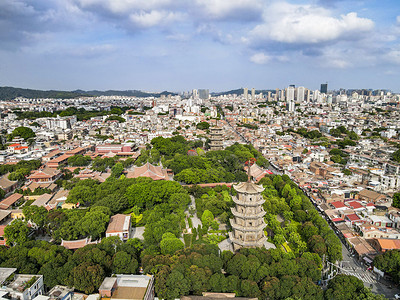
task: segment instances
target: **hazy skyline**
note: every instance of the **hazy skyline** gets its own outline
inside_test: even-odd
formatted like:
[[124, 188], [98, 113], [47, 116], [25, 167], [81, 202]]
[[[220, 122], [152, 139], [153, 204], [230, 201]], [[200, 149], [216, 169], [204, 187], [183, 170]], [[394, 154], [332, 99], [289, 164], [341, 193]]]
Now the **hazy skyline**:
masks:
[[50, 0], [1, 0], [0, 5], [0, 86], [10, 86], [27, 88], [72, 90], [138, 89], [152, 91], [183, 91], [195, 88], [207, 88], [211, 91], [220, 91], [244, 87], [260, 89], [283, 88], [290, 84], [317, 89], [321, 83], [328, 82], [329, 89], [348, 88], [390, 89], [399, 93], [400, 63], [400, 6], [397, 0], [378, 1], [374, 0], [357, 1], [353, 0], [293, 0], [285, 1], [269, 0]]

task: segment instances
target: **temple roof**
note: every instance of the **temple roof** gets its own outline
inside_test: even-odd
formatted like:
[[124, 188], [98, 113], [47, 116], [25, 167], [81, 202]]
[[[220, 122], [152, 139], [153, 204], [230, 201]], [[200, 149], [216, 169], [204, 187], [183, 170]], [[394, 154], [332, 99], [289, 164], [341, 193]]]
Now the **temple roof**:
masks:
[[246, 193], [255, 194], [260, 193], [265, 189], [260, 185], [259, 185], [249, 182], [243, 182], [233, 186], [234, 189], [238, 192], [242, 193]]

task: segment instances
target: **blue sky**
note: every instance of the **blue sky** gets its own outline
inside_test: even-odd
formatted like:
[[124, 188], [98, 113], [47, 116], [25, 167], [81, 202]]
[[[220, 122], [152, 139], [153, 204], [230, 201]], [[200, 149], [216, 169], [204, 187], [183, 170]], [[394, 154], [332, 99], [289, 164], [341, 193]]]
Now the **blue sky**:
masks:
[[78, 89], [138, 89], [152, 91], [183, 91], [195, 88], [208, 88], [212, 91], [220, 91], [242, 87], [261, 89], [283, 88], [290, 84], [316, 89], [321, 83], [328, 82], [330, 89], [347, 88], [386, 88], [400, 93], [400, 0], [394, 0], [213, 0], [0, 0], [0, 86], [11, 86], [28, 88], [73, 90]]

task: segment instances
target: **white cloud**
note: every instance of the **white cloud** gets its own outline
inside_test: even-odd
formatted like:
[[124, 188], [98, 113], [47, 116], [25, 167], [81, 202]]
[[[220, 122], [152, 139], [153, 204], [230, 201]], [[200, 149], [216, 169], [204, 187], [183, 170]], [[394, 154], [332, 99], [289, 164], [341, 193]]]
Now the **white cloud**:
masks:
[[396, 20], [399, 25], [400, 25], [400, 16], [397, 16]]
[[250, 34], [254, 40], [269, 41], [274, 41], [284, 43], [309, 44], [315, 44], [333, 41], [341, 39], [355, 39], [359, 38], [361, 34], [369, 32], [374, 28], [374, 23], [372, 20], [358, 17], [357, 13], [353, 12], [337, 17], [332, 16], [331, 11], [326, 8], [308, 5], [295, 5], [284, 2], [276, 2], [265, 12], [264, 19], [264, 23], [255, 27]]
[[115, 14], [128, 14], [136, 10], [156, 10], [165, 8], [173, 6], [175, 2], [179, 2], [180, 1], [166, 0], [75, 0], [81, 7], [86, 8], [93, 8], [100, 7], [109, 11]]
[[255, 54], [250, 57], [250, 61], [256, 64], [264, 64], [268, 63], [271, 59], [271, 57], [261, 52]]
[[151, 10], [153, 11], [148, 12], [148, 13], [143, 11], [136, 13], [130, 15], [130, 21], [134, 24], [139, 27], [145, 28], [152, 27], [162, 24], [166, 24], [181, 20], [183, 18], [183, 14], [165, 11]]
[[400, 47], [397, 49], [392, 49], [387, 52], [385, 56], [385, 57], [388, 61], [396, 64], [400, 64]]

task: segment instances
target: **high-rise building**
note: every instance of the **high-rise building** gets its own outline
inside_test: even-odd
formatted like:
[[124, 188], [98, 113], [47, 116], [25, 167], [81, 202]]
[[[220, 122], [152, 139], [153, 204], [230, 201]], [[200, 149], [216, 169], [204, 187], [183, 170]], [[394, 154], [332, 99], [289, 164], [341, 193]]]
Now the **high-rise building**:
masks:
[[287, 102], [292, 101], [296, 100], [295, 99], [295, 85], [291, 85], [287, 88], [287, 92], [286, 97]]
[[325, 84], [321, 84], [320, 93], [324, 93], [327, 94], [328, 90], [328, 85], [326, 82]]
[[305, 99], [305, 100], [307, 103], [310, 102], [310, 96], [311, 98], [310, 94], [310, 90], [308, 89], [306, 89], [306, 90], [305, 94], [306, 92]]
[[261, 185], [257, 185], [250, 182], [243, 182], [233, 186], [233, 187], [237, 192], [237, 196], [232, 197], [236, 205], [235, 208], [231, 208], [234, 218], [230, 220], [233, 232], [229, 232], [229, 237], [232, 242], [235, 251], [243, 247], [248, 248], [263, 247], [267, 241], [264, 232], [265, 227], [267, 226], [264, 221], [264, 216], [266, 213], [263, 208], [262, 205], [265, 201], [261, 194], [264, 189]]
[[295, 101], [291, 100], [293, 101], [288, 101], [286, 105], [287, 111], [292, 112], [294, 112], [295, 108]]
[[198, 92], [199, 98], [202, 99], [209, 99], [209, 90], [207, 89], [199, 89]]
[[296, 98], [298, 103], [303, 103], [305, 99], [305, 88], [303, 87], [298, 87], [297, 90], [297, 98]]
[[244, 98], [247, 100], [248, 98], [248, 88], [244, 88], [243, 91]]
[[251, 95], [253, 102], [255, 99], [255, 88], [252, 88], [251, 91]]
[[197, 98], [198, 97], [198, 93], [197, 89], [193, 89], [192, 94], [194, 98]]

